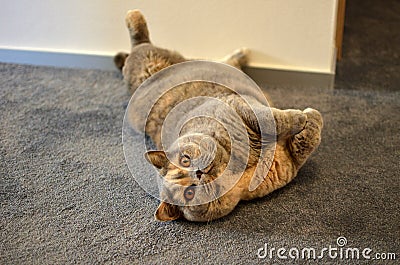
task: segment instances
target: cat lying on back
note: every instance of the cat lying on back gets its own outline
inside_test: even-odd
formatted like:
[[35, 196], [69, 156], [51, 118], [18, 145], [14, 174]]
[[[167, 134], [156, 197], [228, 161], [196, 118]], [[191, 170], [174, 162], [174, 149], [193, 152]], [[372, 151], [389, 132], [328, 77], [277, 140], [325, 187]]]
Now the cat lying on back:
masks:
[[[169, 221], [181, 218], [193, 221], [209, 221], [225, 216], [233, 210], [240, 200], [249, 200], [263, 196], [285, 185], [292, 180], [310, 155], [319, 146], [323, 124], [321, 114], [315, 109], [297, 110], [281, 110], [267, 106], [256, 98], [249, 98], [246, 102], [240, 95], [221, 85], [200, 81], [182, 84], [166, 92], [153, 107], [152, 111], [145, 122], [145, 131], [159, 149], [158, 151], [150, 151], [145, 154], [146, 159], [157, 168], [167, 184], [160, 189], [161, 202], [155, 214], [156, 220]], [[172, 64], [188, 61], [178, 53], [156, 47], [151, 44], [145, 19], [139, 11], [135, 10], [127, 13], [126, 23], [130, 33], [132, 48], [130, 54], [120, 53], [115, 57], [115, 63], [121, 70], [130, 91], [134, 93], [141, 83], [154, 74]], [[181, 117], [176, 117], [172, 122], [172, 126], [179, 124], [180, 119], [185, 120], [185, 114], [192, 118], [181, 127], [179, 136], [167, 150], [162, 150], [161, 137], [163, 123], [172, 109], [185, 100], [200, 96], [209, 97], [217, 100], [200, 100]], [[269, 169], [261, 175], [257, 170], [262, 151], [262, 138], [274, 143], [275, 150], [270, 161], [261, 161], [269, 165]], [[273, 134], [263, 132], [254, 113], [254, 108], [259, 113], [271, 113], [275, 126]], [[236, 132], [244, 125], [246, 137], [250, 142], [240, 146], [241, 138], [232, 142], [224, 125], [214, 118], [222, 119]], [[142, 130], [144, 121], [140, 120], [141, 102], [139, 101], [128, 109], [131, 124], [135, 129]], [[239, 69], [246, 63], [246, 50], [238, 50], [223, 61]], [[226, 192], [221, 192], [226, 184], [218, 180], [223, 173], [238, 181]], [[254, 176], [261, 179], [260, 184], [254, 189], [250, 189], [251, 181]], [[204, 152], [212, 150], [213, 154], [212, 161], [204, 161]], [[242, 157], [240, 148], [244, 149], [249, 148], [249, 157]], [[195, 114], [205, 111], [211, 113], [208, 117]], [[194, 203], [203, 201], [203, 196], [212, 198], [205, 203]], [[232, 143], [240, 147], [234, 155]], [[227, 106], [234, 110], [235, 114], [225, 110]], [[236, 161], [233, 168], [228, 166], [230, 161]]]

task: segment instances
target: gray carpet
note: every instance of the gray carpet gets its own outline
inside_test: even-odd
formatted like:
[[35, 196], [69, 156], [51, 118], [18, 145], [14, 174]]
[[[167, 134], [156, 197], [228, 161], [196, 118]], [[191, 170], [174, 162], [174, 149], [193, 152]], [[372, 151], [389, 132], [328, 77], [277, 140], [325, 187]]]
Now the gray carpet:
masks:
[[387, 90], [398, 91], [400, 88], [400, 15], [400, 1], [396, 0], [385, 0], [381, 1], [371, 0], [351, 0], [346, 2], [345, 26], [344, 30], [343, 49], [343, 59], [337, 64], [335, 88], [340, 89], [367, 90]]
[[[296, 179], [286, 187], [262, 199], [243, 203], [228, 217], [206, 224], [192, 223], [184, 221], [161, 223], [155, 221], [152, 215], [159, 203], [136, 184], [125, 163], [121, 141], [121, 131], [124, 111], [129, 98], [119, 74], [114, 72], [62, 69], [4, 64], [0, 64], [1, 85], [0, 90], [0, 141], [0, 202], [1, 264], [54, 264], [67, 263], [92, 264], [115, 263], [174, 264], [183, 263], [236, 264], [273, 263], [269, 258], [259, 259], [256, 252], [266, 243], [275, 248], [312, 248], [337, 247], [336, 240], [340, 235], [348, 238], [346, 247], [371, 248], [374, 252], [393, 252], [400, 260], [400, 189], [399, 185], [400, 125], [400, 92], [385, 91], [324, 90], [309, 88], [269, 88], [269, 92], [276, 105], [283, 108], [303, 108], [311, 106], [320, 110], [325, 118], [322, 145], [302, 169]], [[344, 263], [339, 258], [332, 259], [326, 256], [321, 263]], [[274, 254], [274, 262], [285, 262]], [[367, 262], [354, 260], [348, 263]], [[387, 261], [379, 264], [395, 264]], [[286, 264], [294, 263], [289, 259]]]

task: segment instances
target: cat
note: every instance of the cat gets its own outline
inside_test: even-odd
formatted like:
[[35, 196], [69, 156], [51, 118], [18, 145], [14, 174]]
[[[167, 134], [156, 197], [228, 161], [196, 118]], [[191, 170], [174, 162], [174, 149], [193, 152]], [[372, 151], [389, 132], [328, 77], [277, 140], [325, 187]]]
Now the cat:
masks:
[[[164, 181], [160, 189], [161, 202], [155, 214], [156, 221], [170, 221], [182, 218], [191, 221], [207, 222], [229, 215], [240, 201], [262, 197], [290, 182], [311, 154], [320, 145], [323, 123], [322, 116], [317, 110], [309, 108], [302, 111], [293, 109], [283, 110], [270, 107], [256, 97], [243, 97], [223, 85], [202, 81], [195, 81], [188, 83], [184, 83], [168, 91], [159, 98], [144, 122], [141, 115], [143, 99], [128, 107], [129, 121], [136, 130], [144, 130], [154, 143], [158, 150], [146, 152], [145, 158], [158, 170]], [[151, 44], [145, 19], [138, 9], [127, 13], [126, 23], [130, 33], [132, 48], [130, 54], [120, 53], [115, 57], [116, 64], [122, 71], [130, 92], [134, 93], [143, 81], [168, 66], [188, 60], [178, 53], [156, 47]], [[163, 150], [162, 135], [164, 123], [170, 113], [179, 103], [196, 97], [197, 101], [179, 115], [169, 118], [169, 126], [176, 127], [183, 121], [188, 121], [180, 127], [177, 139], [173, 139], [167, 150]], [[247, 51], [242, 49], [225, 58], [225, 62], [239, 69], [246, 63]], [[262, 131], [262, 122], [264, 118], [268, 121], [272, 120], [274, 128]], [[251, 189], [253, 178], [260, 179], [259, 185]], [[267, 166], [267, 170], [259, 170], [259, 164]], [[202, 113], [209, 115], [198, 115]]]

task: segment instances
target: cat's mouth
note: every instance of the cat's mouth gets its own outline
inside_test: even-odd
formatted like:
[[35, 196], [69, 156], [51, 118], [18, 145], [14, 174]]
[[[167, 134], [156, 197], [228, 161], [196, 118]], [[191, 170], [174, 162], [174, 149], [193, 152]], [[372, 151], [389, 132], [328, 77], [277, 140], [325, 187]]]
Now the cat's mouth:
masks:
[[217, 176], [215, 176], [208, 174], [203, 174], [199, 180], [199, 185], [205, 185], [210, 184], [216, 180], [217, 178]]
[[209, 209], [209, 203], [205, 203], [207, 204], [203, 204], [194, 206], [188, 206], [189, 209], [191, 213], [196, 213], [198, 215], [203, 215], [207, 213]]
[[201, 181], [203, 177], [211, 171], [214, 167], [215, 166], [211, 165], [205, 169], [201, 170], [199, 169], [195, 171], [196, 178]]

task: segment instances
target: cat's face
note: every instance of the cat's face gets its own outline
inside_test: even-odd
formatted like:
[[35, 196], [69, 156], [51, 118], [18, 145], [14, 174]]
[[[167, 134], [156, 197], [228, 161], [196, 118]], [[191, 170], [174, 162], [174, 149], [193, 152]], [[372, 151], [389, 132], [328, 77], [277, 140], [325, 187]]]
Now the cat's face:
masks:
[[160, 197], [162, 201], [155, 215], [156, 219], [162, 221], [170, 221], [180, 218], [184, 218], [191, 221], [208, 221], [219, 218], [226, 215], [236, 206], [237, 202], [229, 199], [229, 192], [224, 195], [224, 186], [227, 182], [220, 182], [217, 180], [224, 172], [229, 161], [229, 155], [225, 149], [217, 145], [212, 146], [206, 144], [201, 146], [196, 142], [190, 142], [175, 144], [168, 152], [160, 151], [150, 151], [146, 153], [146, 159], [158, 169], [163, 179], [163, 183], [160, 189]]

